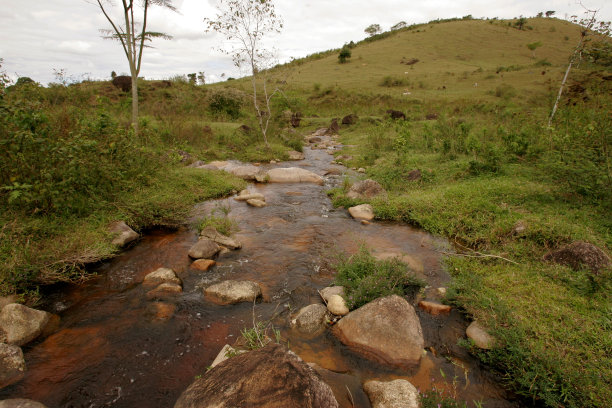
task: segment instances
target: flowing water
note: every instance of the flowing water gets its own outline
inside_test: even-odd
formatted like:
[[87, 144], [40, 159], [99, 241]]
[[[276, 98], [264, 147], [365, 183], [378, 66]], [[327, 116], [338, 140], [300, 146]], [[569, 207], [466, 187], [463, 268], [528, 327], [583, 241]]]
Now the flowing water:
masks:
[[[321, 301], [317, 291], [334, 281], [329, 262], [338, 251], [353, 253], [364, 243], [378, 256], [400, 255], [431, 286], [426, 290], [428, 299], [437, 299], [435, 288], [442, 286], [450, 279], [441, 264], [440, 250], [446, 246], [445, 241], [403, 224], [376, 222], [366, 226], [352, 219], [344, 209], [334, 209], [324, 190], [342, 182], [341, 176], [327, 175], [325, 186], [310, 184], [250, 184], [249, 189], [264, 194], [268, 207], [254, 208], [230, 198], [202, 203], [195, 208], [194, 221], [216, 210], [229, 211], [229, 217], [237, 221], [240, 230], [235, 236], [244, 247], [221, 256], [216, 266], [206, 273], [191, 269], [187, 252], [197, 239], [197, 233], [189, 227], [174, 231], [152, 231], [135, 246], [114, 259], [95, 268], [96, 278], [82, 285], [57, 288], [46, 295], [44, 308], [61, 316], [60, 330], [45, 339], [24, 348], [28, 370], [25, 378], [17, 384], [0, 391], [0, 398], [21, 397], [37, 400], [50, 407], [172, 407], [177, 398], [196, 377], [204, 373], [224, 344], [233, 344], [240, 336], [240, 330], [253, 326], [253, 321], [271, 320], [291, 349], [308, 362], [313, 362], [332, 371], [325, 376], [341, 406], [370, 407], [369, 402], [360, 385], [368, 379], [407, 379], [423, 391], [434, 387], [447, 390], [468, 401], [481, 401], [484, 407], [513, 407], [517, 404], [496, 382], [494, 376], [485, 370], [456, 343], [464, 334], [467, 323], [456, 310], [447, 316], [433, 317], [417, 308], [423, 329], [427, 351], [419, 366], [411, 370], [390, 369], [357, 356], [336, 340], [328, 331], [313, 337], [305, 337], [290, 327], [291, 315], [304, 306]], [[262, 286], [263, 301], [256, 304], [218, 305], [204, 298], [202, 288], [225, 279], [256, 281]], [[184, 293], [163, 301], [148, 301], [141, 283], [145, 275], [160, 267], [173, 268], [183, 281]], [[263, 167], [302, 167], [321, 175], [346, 171], [343, 167], [331, 164], [333, 157], [325, 151], [305, 148], [306, 160]]]

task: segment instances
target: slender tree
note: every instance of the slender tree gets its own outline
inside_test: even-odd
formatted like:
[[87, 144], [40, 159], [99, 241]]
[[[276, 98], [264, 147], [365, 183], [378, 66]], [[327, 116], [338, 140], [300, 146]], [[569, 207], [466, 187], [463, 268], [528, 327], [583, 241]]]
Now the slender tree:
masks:
[[129, 64], [132, 85], [131, 89], [132, 95], [132, 125], [136, 134], [138, 134], [138, 87], [137, 80], [141, 69], [143, 50], [153, 38], [171, 39], [169, 35], [159, 32], [147, 31], [147, 20], [149, 9], [156, 5], [176, 12], [171, 0], [122, 0], [118, 8], [121, 10], [122, 16], [113, 20], [112, 11], [115, 7], [114, 3], [110, 0], [96, 0], [100, 9], [113, 29], [103, 29], [104, 38], [113, 39], [120, 42]]
[[535, 52], [536, 49], [542, 46], [542, 43], [539, 41], [535, 41], [537, 42], [529, 43], [526, 45], [529, 50], [532, 51], [532, 58], [535, 58], [536, 57]]
[[[273, 2], [269, 0], [220, 0], [218, 7], [220, 12], [214, 20], [207, 18], [203, 20], [207, 26], [207, 32], [214, 31], [221, 34], [234, 45], [221, 50], [232, 56], [234, 64], [240, 68], [246, 68], [250, 71], [253, 93], [253, 105], [266, 146], [268, 145], [267, 134], [270, 118], [270, 100], [277, 91], [269, 92], [266, 71], [272, 64], [274, 54], [263, 46], [262, 41], [266, 35], [280, 32], [283, 26], [282, 19], [276, 13]], [[260, 86], [264, 107], [259, 99]], [[257, 85], [259, 77], [261, 84]]]

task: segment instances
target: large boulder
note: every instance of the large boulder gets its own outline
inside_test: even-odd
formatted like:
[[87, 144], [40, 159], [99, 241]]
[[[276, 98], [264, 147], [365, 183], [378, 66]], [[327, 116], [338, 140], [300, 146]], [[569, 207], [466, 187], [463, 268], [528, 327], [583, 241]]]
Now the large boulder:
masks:
[[302, 361], [297, 355], [278, 344], [270, 344], [264, 348], [233, 357], [221, 363], [190, 385], [177, 401], [174, 408], [223, 408], [246, 407], [271, 408], [330, 408], [339, 407], [331, 389], [312, 368]]
[[173, 270], [169, 268], [158, 268], [158, 269], [148, 274], [144, 277], [143, 284], [148, 285], [158, 285], [162, 283], [172, 283], [180, 285], [183, 283]]
[[418, 390], [407, 380], [398, 379], [391, 381], [378, 381], [372, 380], [365, 383], [363, 387], [370, 400], [373, 408], [419, 408], [420, 404], [420, 400]]
[[587, 268], [592, 272], [597, 274], [602, 270], [610, 266], [611, 262], [610, 257], [598, 247], [590, 243], [580, 241], [576, 241], [558, 249], [545, 254], [544, 259], [560, 264], [568, 266], [576, 270], [583, 268]]
[[215, 255], [220, 251], [220, 247], [216, 243], [211, 240], [206, 238], [198, 239], [198, 242], [191, 247], [188, 253], [189, 257], [196, 259], [207, 259], [211, 258]]
[[200, 233], [200, 237], [206, 238], [218, 244], [231, 249], [238, 249], [242, 247], [241, 243], [234, 239], [226, 236], [220, 233], [212, 226], [205, 227]]
[[122, 221], [117, 221], [112, 223], [109, 227], [109, 231], [114, 237], [111, 243], [119, 247], [123, 247], [137, 239], [140, 236], [126, 224]]
[[0, 408], [46, 408], [46, 406], [39, 402], [27, 399], [23, 399], [19, 398], [20, 399], [14, 399], [4, 400], [0, 401]]
[[424, 342], [421, 325], [414, 309], [406, 300], [396, 295], [392, 295], [375, 300], [350, 313], [339, 321], [335, 326], [333, 331], [340, 341], [352, 349], [368, 358], [396, 367], [415, 367], [419, 362], [423, 352]]
[[374, 197], [385, 193], [384, 189], [379, 183], [375, 181], [370, 179], [366, 179], [355, 183], [351, 187], [348, 193], [347, 192], [347, 197], [353, 199], [369, 199]]
[[351, 207], [348, 209], [349, 213], [354, 219], [361, 220], [371, 221], [375, 217], [374, 213], [373, 208], [370, 204], [362, 204], [357, 206]]
[[233, 304], [241, 302], [252, 302], [262, 295], [260, 286], [257, 283], [249, 281], [240, 281], [228, 280], [210, 286], [204, 290], [206, 295], [210, 297], [215, 301], [222, 304]]
[[24, 306], [20, 304], [9, 304], [4, 307], [0, 313], [0, 342], [4, 342], [14, 345], [21, 346], [33, 340], [42, 334], [51, 320], [52, 314]]
[[25, 376], [26, 366], [22, 350], [17, 346], [0, 343], [0, 389], [20, 381]]
[[249, 165], [227, 166], [224, 170], [232, 174], [245, 180], [255, 180], [259, 172], [260, 174], [260, 168], [254, 165], [248, 164]]
[[325, 324], [328, 313], [327, 312], [327, 308], [321, 304], [312, 304], [300, 309], [294, 321], [295, 327], [301, 332], [307, 334], [313, 334], [319, 332], [325, 328]]
[[267, 172], [267, 177], [269, 182], [278, 183], [301, 183], [299, 182], [314, 183], [323, 185], [323, 178], [320, 176], [310, 171], [301, 168], [293, 167], [288, 168], [278, 168], [272, 169]]

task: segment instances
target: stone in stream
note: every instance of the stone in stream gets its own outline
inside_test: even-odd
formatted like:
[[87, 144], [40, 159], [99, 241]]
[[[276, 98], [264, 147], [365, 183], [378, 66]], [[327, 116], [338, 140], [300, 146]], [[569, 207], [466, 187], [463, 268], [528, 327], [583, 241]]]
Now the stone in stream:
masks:
[[206, 258], [205, 259], [211, 258], [215, 255], [220, 251], [220, 247], [216, 243], [209, 239], [205, 238], [200, 238], [197, 243], [193, 245], [190, 249], [188, 253], [189, 257], [196, 259]]
[[193, 268], [201, 271], [205, 271], [209, 270], [212, 266], [216, 265], [216, 261], [208, 259], [198, 259], [191, 264], [191, 268]]
[[266, 203], [263, 201], [256, 199], [250, 199], [246, 201], [249, 206], [252, 206], [257, 208], [261, 208], [266, 206]]
[[241, 281], [228, 280], [212, 285], [205, 289], [204, 293], [215, 301], [222, 304], [233, 304], [241, 302], [253, 302], [262, 294], [260, 286], [257, 283], [249, 281]]
[[214, 242], [227, 248], [234, 249], [238, 249], [242, 247], [242, 244], [236, 240], [220, 233], [212, 226], [205, 227], [200, 233], [200, 237], [209, 239]]
[[170, 319], [174, 314], [176, 310], [176, 305], [170, 303], [160, 302], [152, 302], [149, 307], [149, 311], [153, 316], [154, 320], [163, 321]]
[[27, 399], [23, 399], [19, 398], [20, 399], [12, 399], [4, 400], [0, 401], [0, 408], [47, 408], [46, 406], [39, 402]]
[[162, 283], [154, 289], [150, 290], [146, 294], [147, 299], [162, 299], [174, 296], [182, 292], [182, 286], [178, 284], [174, 283]]
[[180, 285], [183, 283], [173, 270], [169, 268], [158, 268], [158, 269], [148, 274], [144, 277], [143, 284], [151, 286], [158, 285], [162, 283], [174, 283]]
[[19, 381], [25, 376], [26, 366], [23, 353], [20, 347], [8, 344], [0, 343], [0, 390]]
[[213, 369], [204, 374], [187, 388], [178, 399], [174, 408], [223, 408], [246, 407], [271, 408], [336, 408], [338, 404], [331, 389], [316, 372], [295, 354], [279, 344], [270, 344], [263, 348], [239, 355], [222, 362]]
[[424, 341], [420, 322], [413, 307], [404, 299], [396, 295], [377, 299], [351, 312], [340, 320], [334, 327], [333, 332], [345, 345], [368, 358], [396, 367], [413, 367], [418, 364], [423, 353]]
[[327, 309], [333, 314], [337, 316], [343, 316], [348, 314], [349, 310], [343, 297], [339, 295], [331, 295], [327, 302]]
[[296, 317], [292, 322], [295, 327], [302, 333], [307, 334], [314, 334], [322, 331], [325, 327], [326, 319], [328, 315], [327, 308], [321, 304], [311, 304], [300, 309]]
[[224, 170], [232, 174], [245, 180], [256, 180], [256, 176], [261, 171], [258, 167], [251, 164], [246, 165], [240, 165], [236, 166], [230, 165], [224, 168]]
[[264, 201], [265, 201], [265, 198], [263, 194], [246, 190], [242, 190], [239, 194], [239, 195], [233, 198], [237, 201], [246, 201], [250, 199], [258, 199]]
[[374, 219], [374, 214], [372, 206], [369, 204], [362, 204], [357, 206], [351, 207], [348, 210], [350, 214], [354, 219], [370, 221], [370, 220]]
[[37, 310], [18, 304], [14, 303], [5, 306], [0, 313], [0, 342], [20, 346], [26, 344], [35, 339], [44, 332], [51, 319], [52, 315], [44, 311]]
[[449, 314], [451, 310], [451, 306], [423, 300], [422, 300], [417, 304], [421, 309], [434, 316], [442, 314]]
[[290, 168], [278, 168], [272, 169], [267, 172], [267, 178], [269, 182], [276, 183], [313, 183], [323, 185], [323, 178], [320, 176], [308, 170], [291, 166]]
[[295, 161], [304, 160], [305, 158], [305, 157], [304, 153], [299, 152], [295, 151], [290, 151], [288, 152], [289, 160]]
[[111, 243], [119, 247], [123, 247], [135, 240], [139, 237], [139, 234], [130, 228], [125, 222], [121, 221], [117, 221], [112, 223], [109, 227], [109, 232], [115, 235]]
[[495, 344], [495, 338], [488, 334], [486, 331], [478, 322], [475, 321], [470, 324], [466, 330], [466, 336], [472, 340], [476, 346], [482, 349], [492, 349]]
[[324, 299], [325, 302], [328, 302], [330, 297], [333, 295], [337, 295], [344, 296], [345, 292], [344, 287], [342, 286], [330, 286], [332, 287], [327, 287], [320, 290], [319, 292], [320, 296]]
[[347, 194], [347, 197], [353, 199], [369, 199], [387, 193], [384, 189], [379, 183], [371, 179], [367, 179], [354, 183]]
[[366, 382], [363, 387], [370, 400], [373, 408], [420, 408], [420, 400], [418, 390], [409, 381], [401, 379], [391, 381], [379, 381], [371, 380]]

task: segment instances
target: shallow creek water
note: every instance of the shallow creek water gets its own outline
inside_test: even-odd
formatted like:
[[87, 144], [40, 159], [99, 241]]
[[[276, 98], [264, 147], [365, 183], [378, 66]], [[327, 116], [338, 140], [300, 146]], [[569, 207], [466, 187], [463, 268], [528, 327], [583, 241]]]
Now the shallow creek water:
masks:
[[[375, 222], [366, 226], [350, 218], [346, 210], [333, 208], [324, 190], [341, 182], [341, 176], [325, 176], [325, 186], [310, 184], [253, 184], [248, 188], [266, 195], [267, 208], [254, 208], [230, 198], [202, 203], [195, 208], [194, 221], [221, 206], [230, 210], [229, 216], [237, 221], [240, 231], [235, 235], [244, 247], [219, 257], [217, 266], [205, 273], [191, 269], [187, 252], [197, 239], [196, 231], [188, 228], [172, 231], [154, 231], [143, 238], [137, 245], [110, 261], [95, 267], [98, 277], [82, 285], [63, 287], [47, 295], [44, 308], [61, 316], [61, 328], [55, 334], [24, 349], [28, 370], [24, 381], [0, 391], [0, 398], [25, 397], [40, 401], [50, 407], [172, 407], [177, 398], [197, 376], [203, 374], [224, 344], [234, 344], [243, 328], [253, 327], [253, 313], [258, 321], [271, 319], [291, 348], [307, 362], [313, 362], [332, 371], [324, 379], [329, 383], [342, 407], [350, 407], [352, 397], [355, 407], [371, 407], [361, 385], [368, 379], [407, 379], [423, 391], [432, 387], [451, 389], [454, 378], [457, 397], [469, 401], [481, 401], [484, 407], [513, 407], [517, 405], [483, 368], [456, 343], [464, 334], [467, 323], [456, 310], [448, 316], [433, 317], [417, 308], [423, 329], [427, 351], [419, 366], [409, 371], [387, 368], [353, 354], [327, 331], [315, 337], [305, 337], [290, 327], [291, 315], [304, 306], [321, 301], [317, 291], [334, 281], [329, 266], [330, 258], [339, 251], [355, 252], [363, 242], [377, 255], [402, 255], [429, 284], [426, 293], [428, 299], [437, 300], [435, 289], [450, 279], [441, 264], [440, 250], [446, 246], [445, 241], [403, 224]], [[217, 305], [204, 298], [202, 288], [225, 279], [250, 280], [260, 283], [264, 300], [256, 304]], [[161, 303], [147, 300], [141, 283], [145, 275], [160, 267], [173, 268], [183, 281], [184, 293]], [[331, 164], [333, 157], [325, 151], [305, 148], [306, 160], [265, 167], [302, 167], [321, 175], [332, 169], [342, 172], [345, 168]]]

